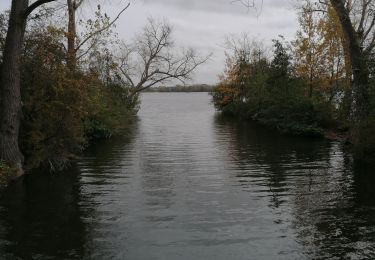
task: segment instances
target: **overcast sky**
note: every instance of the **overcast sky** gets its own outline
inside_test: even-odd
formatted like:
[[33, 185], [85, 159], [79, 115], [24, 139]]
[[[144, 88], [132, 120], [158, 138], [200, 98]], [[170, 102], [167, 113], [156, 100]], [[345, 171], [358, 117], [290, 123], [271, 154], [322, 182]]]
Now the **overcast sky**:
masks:
[[[232, 0], [131, 0], [131, 6], [118, 21], [116, 30], [122, 39], [131, 39], [135, 33], [140, 31], [147, 21], [147, 17], [152, 16], [156, 18], [166, 18], [174, 28], [173, 35], [176, 45], [184, 47], [193, 47], [203, 54], [213, 53], [212, 60], [197, 71], [194, 78], [195, 83], [206, 83], [211, 84], [217, 82], [218, 76], [224, 69], [224, 49], [225, 37], [230, 34], [239, 35], [245, 32], [253, 38], [264, 41], [268, 44], [279, 35], [284, 35], [288, 41], [293, 38], [297, 29], [297, 21], [296, 12], [293, 8], [293, 0], [262, 0], [257, 0], [258, 11], [246, 8], [239, 3]], [[103, 10], [112, 16], [125, 5], [125, 0], [104, 0]], [[11, 0], [0, 0], [0, 10], [9, 9]], [[88, 15], [94, 9], [96, 0], [88, 0], [91, 4], [85, 7]]]

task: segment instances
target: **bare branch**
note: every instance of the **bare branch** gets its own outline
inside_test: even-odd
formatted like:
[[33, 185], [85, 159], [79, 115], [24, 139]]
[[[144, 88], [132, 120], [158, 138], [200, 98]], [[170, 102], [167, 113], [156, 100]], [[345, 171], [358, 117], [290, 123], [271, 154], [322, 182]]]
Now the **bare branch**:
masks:
[[148, 25], [144, 27], [143, 33], [137, 37], [130, 47], [126, 45], [122, 48], [121, 55], [119, 59], [119, 71], [124, 78], [123, 81], [129, 84], [131, 88], [130, 95], [134, 95], [144, 90], [160, 83], [164, 83], [171, 80], [177, 80], [184, 83], [186, 80], [190, 79], [192, 74], [199, 66], [208, 61], [210, 54], [206, 57], [202, 58], [191, 49], [177, 51], [173, 49], [173, 42], [171, 39], [172, 30], [170, 25], [164, 21], [156, 21], [150, 18]]
[[81, 0], [75, 3], [75, 9], [78, 9], [82, 4], [85, 0]]
[[[261, 13], [263, 6], [263, 1], [265, 0], [261, 0], [261, 3], [258, 5], [256, 4], [256, 0], [232, 0], [231, 3], [239, 3], [249, 9], [251, 9], [249, 8], [255, 9], [257, 14]], [[258, 6], [260, 6], [259, 10], [258, 8], [257, 5]]]
[[130, 4], [129, 2], [118, 14], [115, 19], [111, 21], [108, 25], [96, 31], [89, 34], [75, 49], [75, 51], [77, 51], [86, 43], [92, 38], [97, 35], [109, 29], [120, 17], [128, 8], [129, 8]]

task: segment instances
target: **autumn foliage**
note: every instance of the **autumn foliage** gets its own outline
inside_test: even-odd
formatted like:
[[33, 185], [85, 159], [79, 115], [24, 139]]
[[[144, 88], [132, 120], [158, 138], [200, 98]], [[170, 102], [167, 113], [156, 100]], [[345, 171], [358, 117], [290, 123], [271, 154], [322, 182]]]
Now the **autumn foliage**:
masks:
[[225, 113], [237, 115], [255, 120], [267, 125], [274, 127], [284, 132], [292, 132], [296, 134], [309, 135], [321, 135], [321, 129], [311, 101], [305, 96], [305, 86], [303, 80], [297, 76], [291, 62], [291, 57], [282, 39], [273, 41], [274, 50], [272, 59], [268, 59], [266, 55], [266, 51], [259, 47], [262, 45], [248, 41], [248, 43], [240, 42], [232, 55], [228, 55], [226, 72], [212, 94], [214, 103], [217, 109]]
[[20, 137], [20, 145], [25, 158], [25, 170], [42, 167], [51, 170], [58, 170], [65, 167], [93, 140], [100, 138], [107, 138], [122, 131], [128, 127], [136, 111], [138, 103], [138, 96], [129, 97], [127, 88], [116, 82], [116, 64], [108, 52], [102, 51], [91, 54], [91, 58], [76, 64], [77, 68], [73, 71], [67, 66], [66, 57], [66, 50], [64, 46], [66, 35], [63, 29], [51, 25], [47, 26], [32, 26], [27, 33], [22, 57], [21, 76], [21, 89], [23, 105], [22, 109], [23, 113]]

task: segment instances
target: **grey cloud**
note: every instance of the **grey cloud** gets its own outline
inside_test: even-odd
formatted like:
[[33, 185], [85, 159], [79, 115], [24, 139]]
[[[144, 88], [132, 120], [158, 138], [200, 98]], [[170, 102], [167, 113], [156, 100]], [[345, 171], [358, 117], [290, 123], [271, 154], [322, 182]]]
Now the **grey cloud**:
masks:
[[[129, 41], [140, 31], [147, 21], [147, 17], [166, 18], [174, 28], [173, 36], [176, 42], [176, 46], [192, 47], [202, 54], [214, 53], [211, 62], [203, 66], [196, 72], [194, 81], [198, 83], [215, 83], [218, 79], [217, 75], [221, 74], [225, 64], [224, 47], [225, 35], [238, 35], [246, 31], [252, 38], [263, 40], [269, 46], [272, 39], [281, 34], [290, 40], [294, 37], [297, 26], [296, 14], [292, 7], [292, 2], [297, 0], [264, 0], [262, 11], [258, 14], [253, 10], [249, 10], [237, 3], [232, 3], [232, 0], [130, 0], [132, 5], [117, 23], [116, 29], [121, 39]], [[126, 0], [87, 0], [88, 4], [84, 7], [86, 16], [91, 17], [95, 10], [95, 1], [100, 1], [105, 11], [113, 18]], [[11, 1], [0, 0], [0, 11], [9, 6]], [[259, 7], [262, 0], [257, 0]]]
[[230, 13], [244, 15], [246, 15], [250, 12], [254, 12], [262, 10], [268, 8], [286, 8], [290, 5], [288, 0], [255, 0], [255, 4], [256, 8], [254, 9], [251, 8], [249, 9], [242, 5], [240, 1], [232, 0], [175, 0], [142, 0], [144, 4], [153, 5], [160, 5], [182, 9], [187, 10], [207, 12]]

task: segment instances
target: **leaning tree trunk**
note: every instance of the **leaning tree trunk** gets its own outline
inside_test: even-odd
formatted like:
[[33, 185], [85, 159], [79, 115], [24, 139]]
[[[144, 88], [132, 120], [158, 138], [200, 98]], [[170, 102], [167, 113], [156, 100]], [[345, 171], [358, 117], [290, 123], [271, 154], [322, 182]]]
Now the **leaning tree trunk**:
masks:
[[24, 37], [26, 24], [26, 19], [25, 14], [28, 7], [28, 0], [12, 0], [12, 5], [7, 35], [4, 49], [3, 60], [3, 65], [1, 71], [0, 94], [1, 92], [0, 113], [0, 159], [19, 169], [18, 174], [21, 175], [22, 171], [23, 156], [19, 148], [18, 140], [21, 115], [20, 73], [20, 64], [22, 45]]
[[340, 21], [344, 33], [346, 46], [349, 53], [353, 79], [352, 86], [353, 97], [352, 108], [352, 114], [354, 122], [359, 122], [368, 117], [369, 111], [369, 71], [368, 66], [366, 61], [366, 57], [363, 52], [358, 36], [354, 28], [350, 18], [349, 11], [345, 7], [344, 0], [330, 0], [331, 3]]

